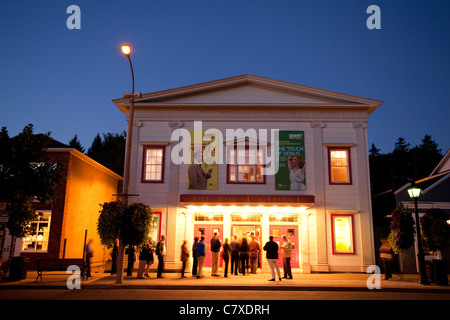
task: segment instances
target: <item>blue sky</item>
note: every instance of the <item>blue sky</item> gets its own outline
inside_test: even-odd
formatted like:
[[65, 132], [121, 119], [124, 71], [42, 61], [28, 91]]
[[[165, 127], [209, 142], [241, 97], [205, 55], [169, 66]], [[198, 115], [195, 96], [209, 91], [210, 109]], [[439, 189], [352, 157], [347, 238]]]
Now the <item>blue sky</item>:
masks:
[[[11, 136], [16, 135], [29, 123], [34, 124], [36, 133], [51, 131], [54, 138], [66, 144], [76, 133], [87, 150], [97, 133], [122, 132], [126, 129], [125, 116], [110, 101], [131, 90], [131, 79], [128, 61], [120, 51], [121, 44], [126, 42], [133, 46], [132, 60], [135, 71], [136, 90], [144, 93], [178, 87], [247, 73], [377, 100], [385, 101], [369, 118], [368, 139], [384, 152], [391, 152], [395, 142], [400, 135], [413, 146], [419, 144], [426, 133], [430, 134], [444, 152], [450, 147], [450, 1], [356, 0], [325, 1], [311, 0], [106, 0], [2, 0], [0, 4], [0, 88], [2, 96], [0, 126], [6, 126]], [[66, 25], [67, 7], [73, 3], [81, 8], [81, 30], [69, 30]], [[381, 8], [381, 30], [370, 30], [366, 27], [367, 7], [374, 4]]]

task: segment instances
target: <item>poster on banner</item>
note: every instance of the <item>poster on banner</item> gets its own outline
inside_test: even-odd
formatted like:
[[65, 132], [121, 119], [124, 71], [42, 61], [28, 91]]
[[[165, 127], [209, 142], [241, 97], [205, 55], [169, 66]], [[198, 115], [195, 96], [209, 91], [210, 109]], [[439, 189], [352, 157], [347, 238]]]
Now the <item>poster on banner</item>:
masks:
[[283, 190], [302, 191], [306, 190], [306, 173], [304, 131], [279, 131], [279, 140], [276, 149], [279, 168], [278, 172], [275, 175], [275, 190]]
[[[206, 140], [204, 135], [205, 131], [201, 131], [202, 141], [201, 145], [196, 146], [194, 136], [195, 130], [189, 130], [191, 138], [191, 147], [190, 145], [191, 155], [190, 164], [188, 165], [187, 186], [189, 190], [217, 190], [218, 186], [218, 167], [216, 161], [212, 158], [207, 161], [206, 157], [214, 157], [216, 152], [215, 147], [211, 146], [211, 140]], [[214, 134], [209, 133], [212, 137], [214, 141]]]

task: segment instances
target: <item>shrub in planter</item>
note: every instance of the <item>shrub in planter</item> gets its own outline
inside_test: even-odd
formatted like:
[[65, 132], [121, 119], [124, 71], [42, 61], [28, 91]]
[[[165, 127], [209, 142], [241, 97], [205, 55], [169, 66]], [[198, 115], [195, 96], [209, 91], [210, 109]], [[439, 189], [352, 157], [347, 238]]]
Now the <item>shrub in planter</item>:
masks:
[[423, 237], [426, 244], [429, 249], [435, 252], [445, 249], [448, 246], [450, 237], [450, 226], [447, 224], [448, 216], [443, 210], [435, 208], [430, 208], [422, 218], [421, 224], [422, 228]]
[[392, 211], [392, 221], [390, 226], [391, 232], [389, 236], [388, 235], [388, 240], [395, 254], [399, 254], [401, 251], [409, 249], [414, 243], [416, 231], [414, 225], [414, 220], [410, 212], [402, 208], [397, 208]]

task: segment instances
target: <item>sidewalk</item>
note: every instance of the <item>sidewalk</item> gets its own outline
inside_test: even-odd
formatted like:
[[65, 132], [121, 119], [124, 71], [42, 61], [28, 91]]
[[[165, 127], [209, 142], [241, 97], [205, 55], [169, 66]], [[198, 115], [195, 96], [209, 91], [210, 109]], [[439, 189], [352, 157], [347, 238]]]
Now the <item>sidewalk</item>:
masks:
[[[136, 273], [131, 277], [124, 276], [122, 284], [116, 284], [116, 277], [106, 273], [93, 273], [93, 277], [81, 282], [81, 289], [111, 290], [120, 289], [157, 289], [190, 290], [245, 290], [320, 291], [370, 291], [367, 286], [367, 281], [370, 275], [363, 273], [315, 273], [309, 274], [293, 273], [293, 280], [287, 279], [277, 280], [273, 282], [267, 280], [271, 278], [270, 273], [262, 273], [259, 269], [258, 274], [240, 275], [230, 275], [226, 278], [210, 276], [210, 270], [206, 269], [204, 273], [205, 277], [200, 279], [193, 278], [190, 273], [186, 273], [187, 278], [181, 279], [179, 273], [165, 273], [163, 279], [156, 279], [156, 273], [151, 273], [150, 278], [136, 279]], [[381, 289], [371, 289], [376, 291], [393, 292], [415, 292], [450, 293], [450, 286], [439, 286], [435, 284], [427, 285], [422, 285], [417, 282], [419, 277], [417, 274], [394, 274], [392, 280], [381, 280]], [[35, 282], [37, 272], [29, 271], [26, 278], [16, 282], [8, 282], [0, 283], [0, 289], [67, 289], [66, 281], [70, 275], [63, 272], [44, 272], [42, 281]], [[379, 275], [381, 279], [385, 275]]]

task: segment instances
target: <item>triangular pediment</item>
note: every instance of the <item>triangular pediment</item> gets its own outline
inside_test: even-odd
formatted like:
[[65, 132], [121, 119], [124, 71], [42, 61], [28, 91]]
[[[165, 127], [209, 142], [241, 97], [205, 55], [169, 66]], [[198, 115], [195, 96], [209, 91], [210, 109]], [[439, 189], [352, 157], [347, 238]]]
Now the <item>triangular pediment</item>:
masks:
[[[382, 102], [334, 92], [256, 76], [250, 75], [244, 75], [183, 87], [145, 94], [141, 98], [135, 101], [135, 106], [139, 107], [166, 106], [265, 106], [324, 107], [368, 108], [370, 114]], [[125, 108], [129, 103], [127, 99], [118, 99], [113, 101], [120, 109]]]

